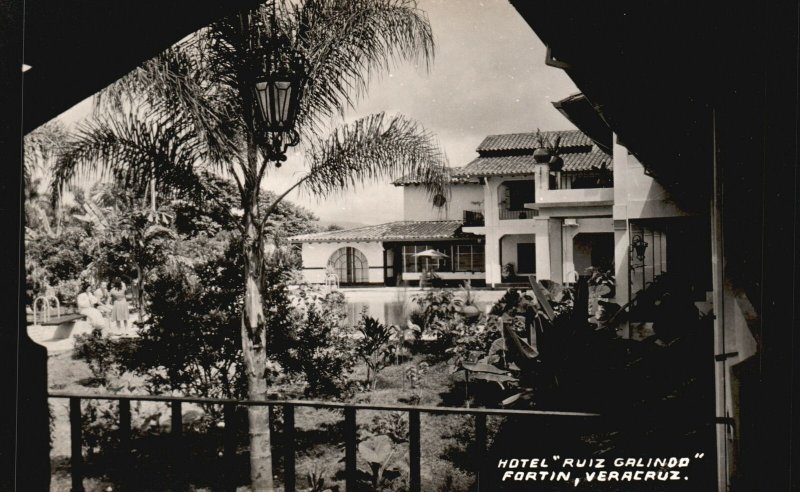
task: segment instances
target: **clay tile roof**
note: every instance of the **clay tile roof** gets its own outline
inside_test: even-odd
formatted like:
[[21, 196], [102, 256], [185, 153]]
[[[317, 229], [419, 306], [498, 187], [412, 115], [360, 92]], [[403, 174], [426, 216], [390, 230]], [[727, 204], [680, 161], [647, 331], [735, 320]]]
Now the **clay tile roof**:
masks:
[[[451, 183], [464, 183], [473, 182], [478, 176], [525, 175], [534, 173], [533, 151], [539, 147], [535, 132], [487, 136], [476, 150], [480, 156], [463, 167], [451, 169]], [[587, 135], [578, 130], [557, 130], [540, 132], [553, 144], [556, 137], [560, 137], [560, 155], [564, 162], [563, 171], [568, 172], [587, 171], [604, 167], [611, 169], [611, 157], [598, 149]], [[392, 183], [397, 186], [416, 184], [421, 184], [421, 180], [414, 176], [405, 176]]]
[[[496, 135], [491, 135], [486, 137], [476, 150], [480, 153], [487, 152], [512, 151], [519, 150], [528, 150], [533, 151], [539, 147], [539, 143], [536, 138], [536, 132], [529, 132], [525, 133], [520, 133]], [[560, 145], [561, 148], [580, 147], [590, 147], [594, 144], [591, 139], [583, 133], [578, 130], [561, 130], [557, 131], [546, 131], [540, 132], [554, 144], [554, 140], [557, 136], [561, 136]]]
[[[533, 175], [536, 163], [532, 155], [513, 156], [479, 157], [462, 168], [455, 170], [454, 177], [462, 178], [485, 176]], [[560, 154], [564, 162], [563, 171], [568, 172], [588, 171], [605, 168], [611, 169], [611, 157], [600, 151], [577, 153]]]
[[[397, 186], [409, 185], [416, 184], [421, 184], [424, 182], [420, 177], [412, 175], [406, 175], [396, 180], [391, 183]], [[451, 183], [466, 183], [473, 182], [478, 183], [477, 179], [466, 177], [462, 177], [457, 174], [463, 168], [451, 168]]]
[[367, 226], [351, 229], [300, 235], [289, 238], [291, 242], [299, 243], [310, 242], [389, 241], [416, 240], [433, 240], [472, 236], [461, 232], [462, 220], [446, 220], [444, 221], [401, 221]]

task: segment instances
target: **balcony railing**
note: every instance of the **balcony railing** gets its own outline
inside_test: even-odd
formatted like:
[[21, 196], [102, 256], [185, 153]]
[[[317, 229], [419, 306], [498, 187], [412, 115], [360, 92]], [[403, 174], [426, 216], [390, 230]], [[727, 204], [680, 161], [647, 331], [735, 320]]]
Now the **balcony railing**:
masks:
[[[235, 464], [237, 444], [235, 411], [238, 406], [264, 406], [281, 408], [283, 413], [283, 449], [277, 450], [283, 455], [284, 471], [284, 491], [289, 492], [296, 490], [295, 449], [295, 411], [297, 407], [344, 410], [345, 468], [348, 490], [355, 488], [357, 474], [356, 463], [358, 442], [357, 435], [356, 415], [358, 411], [407, 411], [409, 427], [409, 489], [414, 492], [421, 490], [420, 457], [420, 414], [457, 415], [473, 416], [475, 420], [476, 463], [483, 463], [487, 452], [487, 416], [513, 417], [525, 417], [552, 420], [577, 419], [598, 422], [601, 416], [597, 414], [569, 412], [497, 409], [375, 405], [309, 401], [263, 401], [153, 396], [53, 393], [49, 398], [69, 399], [69, 410], [71, 453], [71, 479], [73, 492], [84, 491], [84, 464], [82, 451], [81, 400], [109, 400], [118, 402], [118, 432], [121, 455], [126, 470], [132, 470], [131, 401], [145, 401], [169, 403], [171, 408], [171, 430], [172, 446], [171, 451], [174, 490], [189, 490], [187, 469], [188, 451], [182, 446], [184, 439], [182, 432], [182, 404], [221, 405], [224, 410], [223, 462], [221, 468], [228, 490], [236, 490]], [[476, 475], [480, 484], [482, 470], [478, 468]]]
[[499, 210], [499, 220], [512, 220], [531, 219], [539, 215], [538, 211], [529, 209], [519, 210], [509, 210], [501, 208]]
[[463, 213], [464, 226], [469, 227], [481, 227], [485, 225], [484, 216], [482, 212], [474, 211], [469, 211], [465, 210]]

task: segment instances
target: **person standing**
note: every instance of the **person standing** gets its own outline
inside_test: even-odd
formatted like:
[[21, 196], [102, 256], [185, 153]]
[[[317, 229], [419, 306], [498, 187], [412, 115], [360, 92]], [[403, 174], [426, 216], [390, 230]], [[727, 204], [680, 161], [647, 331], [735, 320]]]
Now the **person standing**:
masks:
[[112, 284], [112, 288], [109, 293], [113, 302], [111, 314], [111, 320], [115, 322], [118, 330], [121, 330], [123, 323], [126, 331], [128, 327], [129, 311], [129, 306], [126, 297], [126, 289], [124, 284], [120, 279], [116, 279]]

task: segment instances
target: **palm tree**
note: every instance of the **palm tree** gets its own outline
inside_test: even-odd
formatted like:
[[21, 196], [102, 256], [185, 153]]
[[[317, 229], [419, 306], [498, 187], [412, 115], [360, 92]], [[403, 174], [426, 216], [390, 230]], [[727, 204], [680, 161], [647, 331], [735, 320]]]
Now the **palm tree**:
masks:
[[[433, 36], [426, 16], [412, 0], [307, 0], [301, 3], [277, 0], [271, 5], [225, 18], [180, 42], [104, 92], [98, 104], [105, 114], [83, 125], [59, 161], [56, 176], [55, 195], [79, 172], [98, 169], [131, 186], [145, 186], [154, 178], [159, 193], [187, 193], [213, 199], [202, 187], [197, 173], [208, 169], [231, 176], [238, 189], [243, 213], [239, 227], [242, 237], [245, 280], [241, 330], [249, 399], [264, 400], [267, 394], [265, 341], [269, 312], [263, 305], [265, 247], [268, 240], [263, 231], [268, 218], [285, 195], [296, 189], [324, 197], [367, 182], [377, 181], [412, 173], [424, 181], [431, 197], [449, 191], [446, 158], [428, 131], [403, 115], [374, 114], [335, 128], [333, 122], [364, 96], [372, 79], [382, 71], [401, 61], [430, 65], [433, 57]], [[263, 209], [258, 206], [263, 182], [273, 163], [272, 150], [256, 131], [254, 121], [256, 109], [247, 72], [258, 52], [256, 48], [275, 39], [276, 33], [307, 59], [308, 72], [302, 83], [296, 127], [307, 170], [297, 182]], [[273, 490], [268, 407], [249, 407], [251, 482], [254, 490]]]
[[[67, 137], [68, 133], [65, 126], [59, 120], [53, 120], [27, 134], [24, 139], [24, 155], [23, 176], [25, 195], [25, 222], [26, 232], [29, 237], [37, 237], [43, 232], [46, 236], [55, 237], [60, 231], [60, 210], [52, 210], [47, 206], [49, 201], [43, 192], [47, 184], [45, 178], [49, 169], [60, 150]], [[52, 223], [50, 215], [54, 215], [55, 224]]]

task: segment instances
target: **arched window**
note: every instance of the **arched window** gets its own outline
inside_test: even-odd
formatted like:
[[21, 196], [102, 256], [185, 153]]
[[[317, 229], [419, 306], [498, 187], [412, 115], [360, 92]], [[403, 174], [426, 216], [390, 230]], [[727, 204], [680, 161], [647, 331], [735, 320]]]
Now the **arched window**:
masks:
[[328, 266], [338, 277], [340, 284], [368, 283], [368, 263], [366, 258], [362, 252], [355, 248], [351, 247], [344, 247], [335, 251], [329, 259]]

